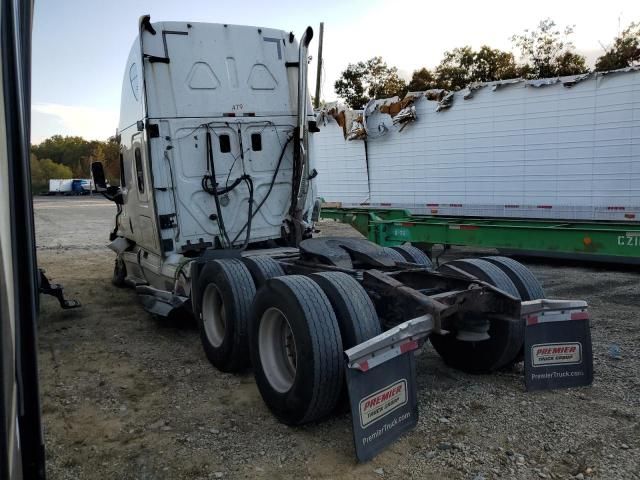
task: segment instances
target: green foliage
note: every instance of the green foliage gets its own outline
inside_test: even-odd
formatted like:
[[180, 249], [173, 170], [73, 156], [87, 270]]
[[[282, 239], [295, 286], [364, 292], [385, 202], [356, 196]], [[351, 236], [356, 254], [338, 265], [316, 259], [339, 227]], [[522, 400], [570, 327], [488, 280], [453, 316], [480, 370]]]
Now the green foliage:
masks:
[[450, 90], [459, 90], [474, 82], [487, 82], [517, 77], [519, 72], [513, 56], [511, 53], [491, 48], [483, 45], [478, 51], [474, 51], [469, 45], [446, 52], [443, 59], [436, 69], [437, 86]]
[[31, 151], [40, 159], [47, 158], [52, 160], [57, 163], [70, 167], [76, 177], [86, 178], [89, 172], [88, 159], [94, 147], [93, 142], [87, 141], [81, 137], [75, 136], [67, 136], [55, 135], [32, 147]]
[[640, 62], [640, 22], [634, 22], [629, 25], [619, 36], [615, 38], [614, 43], [602, 56], [597, 59], [595, 66], [595, 71], [603, 71], [619, 69], [634, 65]]
[[574, 46], [568, 38], [573, 32], [573, 27], [568, 26], [562, 31], [557, 29], [554, 21], [548, 18], [539, 23], [537, 29], [532, 31], [526, 30], [521, 34], [512, 35], [512, 41], [515, 47], [520, 50], [523, 59], [525, 63], [522, 73], [529, 78], [545, 78], [566, 75], [573, 75], [587, 72], [586, 62], [584, 57], [573, 52]]
[[354, 109], [363, 108], [370, 99], [387, 98], [397, 95], [403, 97], [407, 90], [406, 83], [399, 76], [396, 67], [389, 67], [381, 57], [374, 57], [364, 62], [359, 62], [355, 64], [349, 64], [347, 68], [341, 75], [334, 85], [336, 94], [344, 100], [348, 106]]
[[426, 68], [422, 68], [413, 72], [411, 80], [408, 85], [407, 89], [412, 92], [423, 91], [436, 88], [439, 88], [435, 75], [431, 71]]
[[88, 178], [90, 174], [90, 164], [94, 161], [102, 161], [107, 179], [113, 183], [118, 183], [119, 171], [119, 147], [114, 137], [112, 137], [106, 141], [89, 141], [77, 136], [67, 136], [55, 135], [31, 147], [31, 151], [38, 159], [49, 159], [53, 162], [69, 168], [72, 173], [70, 177], [50, 177], [54, 178]]
[[50, 179], [68, 179], [73, 178], [73, 173], [70, 168], [47, 158], [40, 160], [32, 153], [30, 157], [32, 192], [37, 193], [48, 192], [49, 182]]

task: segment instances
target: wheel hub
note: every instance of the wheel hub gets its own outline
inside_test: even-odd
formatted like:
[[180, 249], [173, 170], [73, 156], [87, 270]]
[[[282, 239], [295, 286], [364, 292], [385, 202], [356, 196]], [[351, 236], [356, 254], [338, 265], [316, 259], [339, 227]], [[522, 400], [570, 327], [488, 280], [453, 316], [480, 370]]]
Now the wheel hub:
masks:
[[289, 391], [294, 382], [297, 369], [297, 352], [295, 338], [287, 318], [284, 313], [275, 307], [270, 307], [262, 315], [258, 334], [259, 352], [262, 367], [269, 382], [276, 391], [283, 393]]
[[223, 343], [226, 331], [226, 310], [220, 292], [215, 284], [208, 284], [204, 292], [202, 303], [202, 319], [206, 336], [211, 344], [215, 347], [220, 347]]

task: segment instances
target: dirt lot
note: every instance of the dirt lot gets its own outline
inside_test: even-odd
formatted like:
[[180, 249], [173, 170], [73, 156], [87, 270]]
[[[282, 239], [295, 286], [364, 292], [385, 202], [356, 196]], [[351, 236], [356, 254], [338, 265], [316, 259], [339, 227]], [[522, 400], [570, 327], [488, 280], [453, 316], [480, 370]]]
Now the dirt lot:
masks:
[[[35, 202], [38, 260], [52, 278], [65, 285], [67, 295], [84, 303], [79, 311], [62, 311], [51, 297], [44, 300], [40, 322], [40, 366], [49, 477], [53, 479], [300, 478], [455, 478], [479, 480], [493, 478], [640, 478], [640, 275], [634, 271], [575, 264], [534, 264], [530, 266], [543, 282], [548, 297], [584, 299], [590, 303], [596, 381], [591, 388], [526, 394], [521, 372], [516, 369], [493, 375], [471, 376], [446, 367], [429, 345], [418, 359], [420, 416], [418, 427], [368, 464], [358, 465], [354, 459], [349, 416], [344, 414], [318, 425], [290, 428], [278, 423], [263, 404], [251, 374], [233, 375], [219, 373], [206, 361], [194, 323], [170, 324], [146, 315], [132, 290], [112, 288], [110, 280], [114, 256], [105, 246], [115, 210], [110, 202], [86, 198], [38, 198]], [[321, 225], [322, 234], [343, 234], [349, 227], [330, 223]], [[608, 353], [611, 344], [619, 345], [622, 358], [616, 361]]]

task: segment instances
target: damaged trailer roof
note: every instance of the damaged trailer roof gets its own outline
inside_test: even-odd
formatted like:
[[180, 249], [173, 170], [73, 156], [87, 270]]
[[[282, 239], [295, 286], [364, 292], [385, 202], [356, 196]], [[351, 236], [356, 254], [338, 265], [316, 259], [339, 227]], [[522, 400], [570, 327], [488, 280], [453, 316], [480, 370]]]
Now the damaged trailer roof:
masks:
[[[471, 85], [459, 92], [436, 90], [409, 93], [404, 99], [371, 100], [362, 113], [349, 113], [334, 106], [318, 116], [351, 119], [351, 125], [343, 121], [343, 132], [347, 139], [352, 131], [360, 131], [359, 140], [346, 141], [329, 132], [333, 123], [320, 121], [321, 132], [315, 137], [325, 145], [317, 154], [319, 195], [328, 201], [408, 208], [415, 213], [542, 218], [633, 220], [640, 210], [640, 68], [632, 67], [625, 70], [537, 80], [517, 79]], [[368, 196], [358, 191], [359, 200], [355, 200], [350, 185], [368, 185]], [[339, 186], [348, 176], [349, 180], [343, 190]], [[359, 150], [347, 145], [356, 143], [362, 146]]]

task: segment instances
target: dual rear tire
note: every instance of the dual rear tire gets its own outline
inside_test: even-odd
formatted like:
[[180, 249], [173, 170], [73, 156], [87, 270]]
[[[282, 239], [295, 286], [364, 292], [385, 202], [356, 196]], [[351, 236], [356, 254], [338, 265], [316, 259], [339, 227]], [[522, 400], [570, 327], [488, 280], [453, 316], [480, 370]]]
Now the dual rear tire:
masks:
[[[522, 359], [525, 329], [524, 322], [497, 317], [489, 318], [488, 340], [478, 341], [464, 341], [457, 338], [455, 330], [446, 335], [431, 335], [430, 340], [434, 348], [445, 362], [452, 367], [471, 373], [485, 373], [505, 368]], [[525, 266], [514, 260], [506, 257], [488, 257], [481, 259], [467, 259], [453, 261], [442, 265], [438, 270], [443, 273], [458, 274], [452, 266], [494, 286], [518, 299], [529, 300], [544, 298], [544, 293], [540, 284], [535, 277]]]
[[343, 351], [380, 333], [381, 327], [371, 300], [358, 282], [347, 274], [336, 272], [319, 273], [308, 276], [292, 275], [286, 276], [277, 262], [267, 257], [255, 257], [250, 260], [216, 260], [205, 265], [199, 279], [198, 316], [203, 346], [209, 360], [219, 370], [230, 372], [241, 370], [251, 362], [259, 391], [268, 407], [281, 422], [291, 425], [297, 425], [315, 421], [328, 416], [346, 396]]

